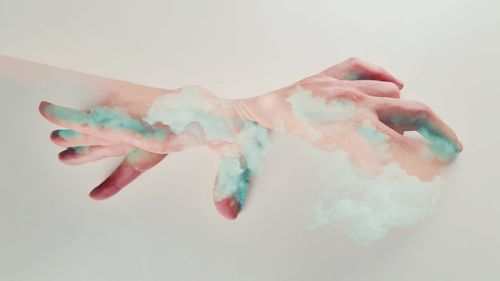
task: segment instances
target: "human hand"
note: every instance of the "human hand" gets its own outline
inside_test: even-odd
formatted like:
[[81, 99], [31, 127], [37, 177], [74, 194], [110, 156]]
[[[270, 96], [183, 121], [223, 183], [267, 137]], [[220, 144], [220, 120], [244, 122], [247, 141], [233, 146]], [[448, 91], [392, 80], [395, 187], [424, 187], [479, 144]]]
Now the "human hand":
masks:
[[201, 87], [191, 86], [173, 90], [156, 89], [123, 82], [119, 82], [97, 105], [86, 111], [81, 111], [54, 105], [46, 102], [40, 104], [40, 113], [51, 122], [68, 129], [54, 131], [50, 138], [58, 145], [69, 148], [59, 154], [60, 160], [65, 163], [75, 165], [89, 162], [112, 156], [125, 156], [124, 160], [113, 173], [90, 193], [91, 197], [98, 200], [108, 198], [115, 194], [138, 176], [158, 163], [168, 154], [201, 145], [206, 145], [220, 157], [221, 161], [214, 188], [214, 201], [219, 212], [227, 218], [234, 219], [245, 201], [253, 174], [257, 171], [260, 159], [270, 146], [268, 132], [265, 128], [252, 121], [242, 118], [234, 108], [232, 102], [217, 97]]
[[[416, 175], [422, 180], [429, 180], [437, 174], [440, 166], [452, 159], [462, 150], [462, 146], [455, 134], [428, 106], [419, 102], [399, 99], [403, 83], [385, 70], [356, 58], [351, 58], [326, 70], [279, 90], [247, 100], [241, 100], [238, 105], [248, 117], [267, 127], [284, 131], [307, 141], [319, 148], [330, 152], [341, 150], [349, 153], [349, 159], [352, 164], [374, 174], [379, 173], [383, 167], [392, 162], [403, 168], [410, 175]], [[406, 131], [418, 131], [425, 140], [404, 136]]]
[[[108, 198], [116, 193], [144, 172], [154, 166], [164, 158], [167, 154], [160, 154], [141, 149], [124, 140], [122, 136], [112, 137], [106, 135], [105, 126], [99, 128], [99, 122], [108, 123], [109, 127], [113, 125], [113, 119], [105, 120], [105, 112], [133, 116], [139, 120], [147, 111], [147, 102], [167, 90], [142, 86], [120, 81], [110, 81], [109, 86], [95, 106], [101, 114], [99, 121], [96, 114], [92, 115], [89, 111], [85, 113], [51, 105], [45, 101], [40, 104], [40, 112], [51, 121], [69, 129], [56, 130], [51, 133], [51, 140], [59, 146], [67, 148], [57, 155], [61, 161], [69, 165], [79, 165], [110, 157], [125, 157], [120, 165], [103, 182], [93, 189], [90, 195], [93, 199], [99, 200]], [[130, 119], [121, 124], [115, 123], [116, 128], [128, 126], [133, 127], [134, 120]]]

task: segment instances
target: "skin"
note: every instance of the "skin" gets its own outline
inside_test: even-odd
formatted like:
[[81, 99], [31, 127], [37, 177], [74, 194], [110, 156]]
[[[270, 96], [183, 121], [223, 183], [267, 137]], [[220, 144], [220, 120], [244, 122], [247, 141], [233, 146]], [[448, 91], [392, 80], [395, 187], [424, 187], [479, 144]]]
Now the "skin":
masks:
[[[430, 180], [439, 173], [439, 168], [462, 150], [462, 146], [455, 134], [430, 108], [419, 102], [399, 99], [403, 83], [382, 68], [356, 58], [351, 58], [317, 74], [275, 91], [248, 99], [231, 100], [219, 98], [202, 87], [194, 86], [168, 90], [148, 87], [125, 82], [117, 82], [100, 103], [86, 111], [76, 110], [42, 102], [39, 108], [40, 112], [48, 121], [67, 129], [52, 131], [51, 138], [55, 144], [68, 148], [59, 154], [59, 159], [66, 164], [77, 165], [109, 157], [124, 156], [124, 160], [113, 173], [90, 193], [90, 197], [97, 200], [105, 199], [114, 195], [140, 175], [164, 159], [167, 155], [197, 146], [207, 146], [222, 159], [214, 186], [214, 202], [218, 211], [228, 219], [236, 218], [244, 203], [259, 161], [267, 150], [269, 134], [276, 129], [300, 138], [323, 150], [330, 152], [341, 150], [348, 152], [351, 164], [375, 175], [388, 163], [395, 162], [409, 174], [417, 176], [423, 181]], [[176, 104], [172, 110], [180, 109], [179, 114], [167, 114], [165, 118], [173, 118], [186, 112], [202, 113], [207, 115], [186, 116], [188, 123], [181, 126], [173, 121], [156, 121], [152, 116], [153, 108], [157, 107], [159, 99]], [[378, 153], [371, 140], [378, 137], [382, 138], [387, 149], [384, 153]], [[426, 140], [409, 138], [403, 135], [407, 131], [418, 131]], [[225, 134], [212, 134], [209, 126], [214, 124], [220, 125], [218, 131]], [[203, 124], [207, 119], [214, 120], [211, 124]], [[303, 109], [310, 102], [311, 107]]]

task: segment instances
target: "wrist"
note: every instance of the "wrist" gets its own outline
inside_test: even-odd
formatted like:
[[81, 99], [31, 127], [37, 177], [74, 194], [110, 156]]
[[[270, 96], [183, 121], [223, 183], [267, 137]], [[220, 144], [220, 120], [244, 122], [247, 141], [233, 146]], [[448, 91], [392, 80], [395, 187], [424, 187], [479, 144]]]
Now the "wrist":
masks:
[[272, 93], [245, 99], [240, 99], [230, 100], [237, 113], [241, 118], [253, 121], [268, 129], [276, 129], [279, 120], [279, 115], [278, 111], [280, 110], [281, 106], [278, 100], [278, 97]]

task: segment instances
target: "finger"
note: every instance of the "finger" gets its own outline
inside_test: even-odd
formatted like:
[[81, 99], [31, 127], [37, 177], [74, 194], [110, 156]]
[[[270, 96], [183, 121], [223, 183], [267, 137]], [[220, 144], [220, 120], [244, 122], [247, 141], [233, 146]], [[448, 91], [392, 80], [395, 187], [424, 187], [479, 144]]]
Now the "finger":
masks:
[[140, 175], [153, 167], [163, 159], [165, 158], [167, 154], [157, 154], [136, 148], [129, 152], [125, 158], [115, 171], [99, 185], [91, 191], [89, 195], [92, 199], [99, 200], [106, 199], [114, 195], [134, 180]]
[[78, 165], [99, 160], [110, 157], [124, 156], [134, 147], [124, 144], [114, 144], [116, 145], [102, 146], [81, 146], [71, 147], [59, 153], [58, 158], [64, 163], [70, 165]]
[[426, 139], [428, 146], [436, 155], [446, 160], [454, 158], [463, 148], [458, 138], [451, 128], [444, 123], [429, 107], [419, 102], [385, 98], [374, 99], [375, 103], [375, 109], [380, 121], [397, 130], [404, 131], [417, 131]]
[[403, 82], [395, 77], [387, 71], [381, 67], [372, 64], [358, 58], [350, 58], [338, 64], [333, 66], [322, 72], [327, 75], [336, 79], [343, 80], [374, 80], [390, 82], [396, 84], [400, 89], [403, 88], [404, 84]]
[[53, 142], [57, 145], [64, 147], [86, 146], [97, 145], [107, 145], [116, 144], [116, 142], [111, 141], [102, 139], [97, 137], [85, 134], [69, 129], [65, 129], [63, 130], [56, 130], [52, 132], [50, 137]]
[[248, 192], [251, 178], [253, 174], [242, 158], [238, 156], [226, 157], [222, 158], [218, 171], [214, 187], [214, 202], [217, 209], [221, 215], [228, 219], [234, 219], [236, 218], [245, 202]]
[[261, 126], [254, 122], [246, 122], [238, 136], [238, 143], [225, 146], [217, 146], [214, 151], [218, 153], [221, 157], [221, 161], [219, 166], [217, 175], [215, 180], [213, 200], [218, 211], [227, 219], [235, 219], [244, 205], [254, 176], [257, 172], [262, 162], [264, 155], [271, 149], [270, 136], [271, 131]]
[[381, 97], [400, 98], [400, 90], [394, 83], [381, 81], [363, 80], [356, 81], [343, 81], [347, 86], [355, 88], [360, 91], [368, 95], [377, 97]]
[[404, 137], [404, 131], [401, 130], [397, 128], [394, 128], [383, 122], [379, 120], [375, 120], [373, 123], [376, 128], [380, 131], [388, 136], [391, 140], [397, 144], [413, 147], [417, 144], [411, 139]]
[[104, 139], [118, 140], [149, 151], [161, 153], [165, 151], [165, 141], [170, 132], [167, 127], [154, 127], [145, 122], [133, 118], [126, 112], [117, 108], [105, 107], [100, 107], [87, 111], [82, 111], [55, 105], [46, 102], [42, 102], [39, 107], [40, 113], [49, 121], [57, 125], [90, 135], [97, 136]]

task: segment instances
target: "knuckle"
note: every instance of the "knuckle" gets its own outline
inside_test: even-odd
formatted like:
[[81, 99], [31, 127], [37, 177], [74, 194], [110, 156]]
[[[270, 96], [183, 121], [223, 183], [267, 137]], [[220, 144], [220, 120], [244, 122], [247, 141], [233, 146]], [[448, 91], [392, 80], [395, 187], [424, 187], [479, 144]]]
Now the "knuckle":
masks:
[[307, 77], [297, 82], [298, 85], [308, 84], [309, 83], [313, 83], [317, 81], [318, 80], [317, 76], [319, 75], [315, 75], [313, 76]]
[[352, 57], [348, 59], [347, 58], [346, 63], [353, 69], [364, 69], [365, 67], [365, 62], [361, 59], [357, 57]]
[[362, 62], [360, 58], [356, 57], [351, 57], [349, 58], [345, 61], [349, 64], [354, 65], [361, 64], [361, 62]]
[[350, 94], [351, 99], [354, 101], [361, 101], [365, 99], [366, 97], [365, 95], [359, 92], [355, 91], [351, 91]]
[[366, 100], [367, 96], [364, 94], [358, 91], [350, 89], [347, 89], [338, 94], [338, 98], [340, 99], [344, 99], [349, 100], [356, 103], [360, 103]]
[[393, 84], [395, 83], [387, 82], [382, 82], [385, 88], [385, 90], [384, 90], [389, 96], [394, 97], [400, 97], [400, 90], [397, 85]]
[[414, 107], [413, 105], [414, 110], [414, 114], [421, 117], [426, 118], [433, 114], [433, 112], [429, 106], [421, 102], [414, 102]]
[[323, 75], [319, 74], [317, 75], [311, 76], [301, 80], [295, 84], [302, 87], [306, 87], [306, 88], [313, 85], [320, 86], [330, 85], [334, 79], [326, 75]]

